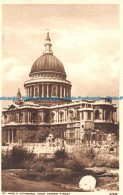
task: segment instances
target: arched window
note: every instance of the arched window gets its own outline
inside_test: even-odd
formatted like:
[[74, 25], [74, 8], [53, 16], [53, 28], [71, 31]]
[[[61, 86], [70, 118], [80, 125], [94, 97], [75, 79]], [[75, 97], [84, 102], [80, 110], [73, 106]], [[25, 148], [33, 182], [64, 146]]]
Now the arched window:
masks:
[[96, 110], [95, 113], [95, 119], [99, 119], [99, 110]]

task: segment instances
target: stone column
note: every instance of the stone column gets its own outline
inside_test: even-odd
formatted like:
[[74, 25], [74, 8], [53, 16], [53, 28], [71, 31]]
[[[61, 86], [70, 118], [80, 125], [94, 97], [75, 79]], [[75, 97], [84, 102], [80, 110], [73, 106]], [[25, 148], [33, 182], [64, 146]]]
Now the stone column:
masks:
[[43, 87], [41, 83], [41, 97], [43, 97]]
[[33, 86], [31, 86], [31, 97], [33, 97]]
[[58, 124], [59, 122], [59, 108], [58, 110]]
[[38, 95], [36, 96], [39, 96], [39, 85], [37, 85], [37, 93]]
[[29, 112], [30, 114], [29, 119], [30, 117], [30, 124], [32, 122], [31, 119], [31, 112]]
[[25, 88], [25, 93], [27, 98], [27, 88]]
[[26, 97], [28, 97], [28, 88], [26, 88]]
[[30, 96], [30, 87], [28, 87], [29, 91], [28, 94], [29, 92], [29, 98]]
[[33, 89], [34, 93], [34, 98], [35, 96], [35, 85]]
[[62, 86], [60, 86], [60, 98], [62, 98]]
[[85, 113], [84, 111], [85, 120], [88, 120], [87, 114], [87, 110]]
[[111, 119], [113, 122], [113, 111], [111, 111]]
[[99, 111], [99, 119], [102, 120], [102, 114], [103, 116], [102, 110], [101, 108]]
[[55, 112], [55, 117], [54, 118], [56, 123], [57, 119], [57, 114], [56, 113], [58, 112]]
[[91, 112], [91, 120], [93, 120], [93, 112]]
[[104, 109], [102, 109], [102, 118], [104, 121]]
[[115, 123], [116, 121], [115, 112], [113, 112], [113, 117]]
[[30, 95], [30, 88], [28, 86], [28, 98]]
[[26, 88], [27, 90], [27, 94], [26, 94], [28, 98], [28, 87]]
[[82, 119], [82, 112], [80, 110], [80, 122]]
[[26, 119], [25, 121], [25, 110], [23, 113], [23, 121], [21, 122], [25, 123]]
[[58, 84], [56, 87], [56, 95], [58, 98]]
[[28, 124], [30, 122], [29, 113], [28, 111]]
[[117, 112], [115, 112], [115, 122], [117, 122]]
[[8, 143], [10, 143], [10, 130], [8, 130]]
[[49, 85], [47, 83], [47, 97], [49, 97]]
[[29, 97], [29, 86], [27, 89], [27, 97]]
[[68, 87], [67, 89], [67, 98], [68, 96]]
[[44, 97], [44, 84], [42, 84], [42, 97]]
[[58, 122], [58, 110], [56, 110], [56, 118], [55, 122]]
[[30, 88], [32, 88], [32, 92], [31, 97], [35, 96], [33, 94], [33, 86]]
[[111, 123], [111, 110], [109, 113], [109, 120]]
[[19, 117], [19, 112], [18, 115], [18, 122], [20, 122]]
[[63, 121], [65, 121], [66, 117], [66, 116], [65, 112], [66, 113], [65, 109], [63, 113], [64, 115]]
[[67, 121], [67, 109], [65, 109], [65, 121]]
[[44, 113], [42, 111], [42, 122], [44, 122]]
[[13, 133], [14, 130], [12, 128], [12, 143], [14, 143], [14, 131]]
[[65, 86], [64, 88], [64, 98], [65, 96]]
[[32, 97], [32, 87], [30, 87], [30, 97]]
[[43, 86], [39, 85], [39, 97], [41, 97], [41, 93], [42, 87]]
[[69, 89], [70, 93], [69, 91], [70, 95], [70, 99], [71, 97], [71, 88]]
[[105, 115], [105, 109], [104, 112], [104, 120], [106, 120]]

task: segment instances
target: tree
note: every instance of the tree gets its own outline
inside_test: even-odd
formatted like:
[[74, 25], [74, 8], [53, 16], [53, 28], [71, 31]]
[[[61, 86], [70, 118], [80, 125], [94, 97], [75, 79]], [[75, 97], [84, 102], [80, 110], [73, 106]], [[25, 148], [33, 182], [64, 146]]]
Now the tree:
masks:
[[37, 132], [33, 130], [29, 131], [28, 131], [25, 136], [24, 141], [25, 143], [29, 142], [27, 143], [34, 143], [35, 142], [36, 134]]
[[44, 127], [46, 128], [42, 127], [41, 129], [37, 131], [35, 139], [36, 142], [44, 142], [45, 141], [47, 136], [49, 135], [50, 131], [48, 127]]
[[42, 127], [41, 129], [37, 131], [35, 130], [31, 130], [26, 133], [24, 140], [25, 143], [28, 143], [26, 142], [31, 143], [43, 142], [47, 139], [46, 138], [50, 132], [49, 128], [45, 127], [46, 128]]

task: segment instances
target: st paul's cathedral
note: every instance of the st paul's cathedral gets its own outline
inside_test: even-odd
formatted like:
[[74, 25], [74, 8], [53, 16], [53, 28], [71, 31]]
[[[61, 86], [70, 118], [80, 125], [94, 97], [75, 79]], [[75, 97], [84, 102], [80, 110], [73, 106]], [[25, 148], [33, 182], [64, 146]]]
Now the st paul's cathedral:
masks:
[[[103, 141], [107, 140], [109, 134], [114, 140], [114, 137], [117, 133], [118, 126], [117, 121], [117, 108], [115, 104], [113, 104], [111, 100], [107, 100], [105, 97], [100, 100], [82, 100], [74, 101], [70, 100], [71, 96], [71, 90], [72, 86], [71, 82], [67, 80], [67, 77], [64, 66], [60, 60], [56, 57], [54, 55], [52, 51], [52, 45], [50, 37], [48, 31], [45, 41], [45, 49], [42, 55], [38, 59], [34, 61], [29, 74], [29, 79], [24, 83], [25, 93], [25, 97], [33, 97], [32, 101], [28, 99], [23, 100], [19, 89], [17, 95], [18, 100], [13, 101], [13, 103], [5, 109], [3, 109], [2, 116], [2, 144], [16, 144], [25, 142], [25, 136], [29, 135], [33, 131], [37, 132], [42, 130], [49, 129], [50, 134], [54, 136], [65, 140], [67, 144], [72, 145], [87, 142], [88, 140], [94, 142], [99, 141]], [[70, 97], [66, 101], [64, 97]], [[39, 99], [35, 97], [37, 97], [42, 97]], [[59, 99], [55, 99], [56, 96]]]

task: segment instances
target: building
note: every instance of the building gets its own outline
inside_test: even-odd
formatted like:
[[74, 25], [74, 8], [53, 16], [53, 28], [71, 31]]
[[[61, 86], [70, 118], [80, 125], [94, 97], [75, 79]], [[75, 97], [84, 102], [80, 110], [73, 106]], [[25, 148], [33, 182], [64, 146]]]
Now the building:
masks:
[[[66, 143], [71, 145], [76, 144], [84, 143], [88, 141], [94, 143], [97, 141], [103, 141], [108, 139], [109, 135], [114, 139], [116, 133], [118, 128], [117, 119], [117, 108], [115, 104], [103, 97], [101, 100], [94, 100], [90, 101], [85, 100], [71, 101], [71, 82], [67, 80], [67, 76], [63, 65], [61, 61], [53, 55], [52, 48], [51, 40], [49, 36], [49, 31], [47, 34], [45, 41], [45, 50], [42, 56], [39, 57], [33, 64], [31, 70], [29, 74], [30, 79], [24, 83], [24, 86], [26, 95], [22, 98], [19, 89], [17, 95], [18, 99], [14, 101], [8, 108], [3, 110], [2, 115], [2, 140], [3, 144], [9, 143], [7, 144], [20, 143], [25, 142], [25, 137], [35, 131], [35, 132], [44, 131], [48, 129], [50, 133], [55, 137], [60, 138], [66, 141]], [[28, 97], [33, 97], [30, 101]], [[64, 97], [69, 97], [66, 101]]]

